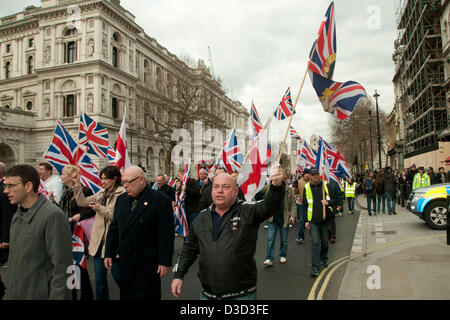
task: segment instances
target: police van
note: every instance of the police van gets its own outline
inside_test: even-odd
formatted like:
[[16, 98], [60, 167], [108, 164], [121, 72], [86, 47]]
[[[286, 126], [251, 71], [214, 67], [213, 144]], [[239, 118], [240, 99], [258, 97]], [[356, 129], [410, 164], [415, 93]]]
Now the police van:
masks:
[[442, 184], [437, 184], [426, 187], [418, 188], [413, 190], [407, 202], [407, 209], [425, 221], [430, 228], [440, 230], [446, 229], [447, 225], [447, 207], [448, 209], [447, 197], [450, 197], [450, 183], [446, 183]]

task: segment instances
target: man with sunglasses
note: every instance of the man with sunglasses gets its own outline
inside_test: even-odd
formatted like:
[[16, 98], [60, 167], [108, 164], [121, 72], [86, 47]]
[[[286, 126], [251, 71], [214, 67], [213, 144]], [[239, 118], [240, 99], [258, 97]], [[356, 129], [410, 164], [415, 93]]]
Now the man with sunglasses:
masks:
[[105, 259], [105, 265], [106, 269], [112, 269], [112, 260], [118, 252], [120, 257], [119, 266], [119, 271], [121, 283], [120, 290], [120, 300], [161, 300], [161, 278], [167, 275], [170, 270], [174, 248], [174, 225], [171, 200], [164, 194], [150, 188], [145, 179], [145, 174], [143, 170], [135, 165], [124, 171], [122, 181], [126, 192], [117, 198], [114, 210], [115, 214], [108, 231], [106, 242]]

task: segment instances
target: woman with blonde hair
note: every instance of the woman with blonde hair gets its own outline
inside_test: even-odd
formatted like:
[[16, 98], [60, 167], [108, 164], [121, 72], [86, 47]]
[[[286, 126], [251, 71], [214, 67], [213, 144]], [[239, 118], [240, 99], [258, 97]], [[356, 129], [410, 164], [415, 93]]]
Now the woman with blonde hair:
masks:
[[[87, 197], [83, 194], [80, 181], [80, 175], [78, 172], [71, 177], [74, 185], [75, 198], [79, 206], [88, 206], [95, 211], [95, 219], [93, 224], [91, 237], [89, 245], [89, 255], [94, 256], [94, 265], [96, 285], [96, 300], [109, 300], [109, 292], [107, 282], [107, 270], [104, 265], [105, 249], [106, 236], [111, 222], [114, 216], [114, 208], [116, 200], [125, 190], [122, 185], [120, 170], [115, 166], [107, 166], [101, 170], [100, 175], [102, 182], [102, 189], [95, 194]], [[120, 286], [119, 272], [116, 260], [113, 264], [112, 275], [117, 284]]]

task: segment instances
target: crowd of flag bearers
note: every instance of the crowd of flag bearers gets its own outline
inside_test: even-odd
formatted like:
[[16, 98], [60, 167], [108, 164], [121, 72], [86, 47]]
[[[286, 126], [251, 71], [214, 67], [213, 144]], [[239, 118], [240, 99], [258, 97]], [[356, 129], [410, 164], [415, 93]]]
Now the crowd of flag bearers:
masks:
[[[273, 266], [276, 230], [280, 229], [281, 241], [280, 263], [287, 263], [287, 231], [298, 217], [300, 224], [297, 243], [303, 244], [305, 229], [309, 230], [312, 242], [312, 277], [318, 276], [321, 268], [328, 267], [328, 241], [335, 242], [334, 217], [342, 211], [344, 195], [347, 200], [350, 212], [354, 214], [355, 181], [342, 179], [351, 175], [343, 157], [334, 146], [321, 137], [317, 148], [313, 148], [298, 134], [292, 123], [298, 101], [307, 73], [325, 111], [342, 120], [348, 118], [361, 100], [366, 98], [365, 88], [353, 81], [342, 83], [333, 81], [333, 73], [336, 61], [336, 32], [333, 1], [327, 11], [309, 56], [306, 71], [294, 104], [288, 87], [274, 113], [275, 121], [289, 120], [281, 151], [289, 134], [297, 141], [297, 164], [299, 179], [292, 179], [287, 169], [280, 166], [281, 152], [275, 160], [271, 151], [269, 131], [271, 120], [263, 124], [252, 101], [250, 113], [254, 140], [245, 156], [241, 153], [234, 128], [229, 132], [217, 157], [198, 162], [198, 179], [194, 178], [191, 159], [186, 159], [186, 166], [173, 178], [162, 172], [154, 185], [149, 185], [142, 168], [131, 165], [127, 150], [125, 111], [115, 146], [110, 145], [108, 130], [85, 113], [81, 113], [77, 143], [59, 120], [44, 158], [62, 177], [65, 186], [62, 203], [29, 166], [16, 166], [7, 171], [2, 183], [11, 203], [20, 205], [16, 215], [27, 219], [27, 215], [39, 213], [43, 203], [46, 210], [42, 214], [45, 238], [64, 239], [49, 252], [42, 252], [42, 256], [49, 255], [46, 290], [24, 292], [25, 284], [29, 279], [19, 272], [11, 272], [8, 280], [7, 297], [11, 299], [64, 299], [68, 297], [66, 290], [67, 283], [73, 283], [72, 289], [80, 289], [78, 274], [74, 268], [71, 281], [66, 281], [67, 268], [74, 265], [84, 270], [81, 274], [86, 280], [86, 253], [94, 258], [96, 299], [109, 299], [106, 275], [109, 269], [121, 290], [121, 299], [161, 299], [161, 280], [172, 268], [175, 276], [171, 288], [173, 296], [180, 297], [184, 278], [194, 260], [199, 259], [199, 275], [202, 285], [201, 299], [209, 300], [222, 299], [256, 299], [257, 286], [254, 256], [259, 225], [268, 220], [269, 236], [265, 266]], [[10, 267], [28, 271], [23, 274], [37, 274], [44, 270], [28, 270], [23, 255], [35, 246], [45, 250], [45, 245], [37, 243], [30, 247], [22, 237], [26, 237], [17, 221], [13, 221]], [[184, 238], [184, 244], [176, 263], [172, 265], [173, 246], [175, 233]], [[66, 211], [78, 210], [91, 209], [91, 216], [84, 219], [67, 218]], [[110, 165], [100, 171], [91, 156], [107, 160]], [[81, 281], [81, 289], [88, 297], [91, 290], [87, 281]], [[54, 218], [48, 218], [48, 212], [57, 212], [59, 227]], [[68, 167], [77, 169], [67, 175]], [[235, 252], [244, 248], [237, 259]], [[37, 242], [43, 236], [35, 234]], [[70, 258], [67, 249], [73, 253]]]

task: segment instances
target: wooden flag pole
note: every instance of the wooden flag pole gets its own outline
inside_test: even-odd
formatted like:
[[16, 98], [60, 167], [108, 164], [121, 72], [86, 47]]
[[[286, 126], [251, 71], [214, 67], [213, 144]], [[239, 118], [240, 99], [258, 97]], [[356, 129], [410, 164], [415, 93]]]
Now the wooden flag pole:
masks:
[[308, 73], [309, 67], [309, 62], [313, 56], [316, 50], [317, 46], [317, 41], [316, 39], [315, 44], [313, 49], [311, 52], [310, 56], [308, 60], [307, 66], [300, 88], [293, 106], [293, 109], [290, 118], [289, 125], [288, 125], [279, 155], [278, 160], [278, 164], [280, 161], [282, 156], [283, 150], [284, 149], [289, 132], [293, 117], [299, 98], [303, 88], [306, 77]]

